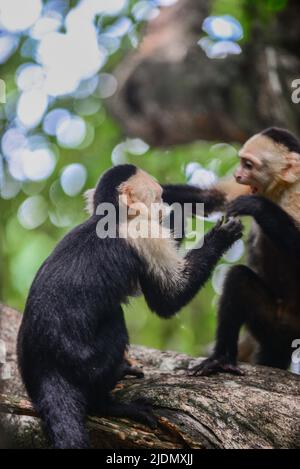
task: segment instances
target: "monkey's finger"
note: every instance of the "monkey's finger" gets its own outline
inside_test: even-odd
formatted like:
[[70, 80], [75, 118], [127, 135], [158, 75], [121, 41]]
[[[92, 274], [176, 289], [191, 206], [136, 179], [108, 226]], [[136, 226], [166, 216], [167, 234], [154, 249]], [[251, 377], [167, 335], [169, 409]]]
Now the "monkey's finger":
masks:
[[193, 376], [201, 377], [201, 376], [205, 377], [206, 376], [210, 376], [217, 373], [220, 370], [213, 368], [208, 367], [204, 367], [200, 369], [195, 371], [193, 374]]
[[234, 224], [234, 225], [238, 224], [242, 225], [242, 223], [240, 219], [237, 215], [228, 215], [226, 219], [225, 224], [230, 224], [228, 225]]
[[227, 372], [225, 373], [230, 373], [235, 375], [242, 376], [245, 374], [239, 367], [230, 364], [226, 364], [222, 366], [222, 371]]
[[220, 229], [224, 222], [225, 218], [223, 215], [217, 222], [215, 225], [215, 229], [217, 230]]
[[191, 369], [191, 376], [209, 376], [221, 371], [221, 368], [219, 362], [214, 360], [215, 361], [203, 362], [196, 366]]

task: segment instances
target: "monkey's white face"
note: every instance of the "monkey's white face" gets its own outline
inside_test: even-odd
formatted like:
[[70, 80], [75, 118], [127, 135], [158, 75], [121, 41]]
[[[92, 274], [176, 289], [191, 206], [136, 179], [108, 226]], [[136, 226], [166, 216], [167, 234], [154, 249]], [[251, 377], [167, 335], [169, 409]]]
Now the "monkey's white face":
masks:
[[282, 171], [284, 166], [284, 154], [283, 150], [273, 143], [271, 139], [260, 134], [258, 134], [248, 140], [239, 152], [240, 162], [234, 174], [237, 182], [241, 184], [250, 186], [253, 194], [262, 194], [268, 191], [269, 187], [271, 187]]
[[[143, 207], [146, 208], [147, 217], [150, 217], [152, 205], [155, 204], [162, 208], [158, 211], [160, 220], [164, 215], [162, 196], [163, 189], [156, 181], [156, 180], [147, 173], [139, 169], [136, 174], [129, 179], [118, 188], [123, 202], [130, 208], [134, 208], [136, 214], [140, 215], [143, 211]], [[140, 204], [141, 210], [138, 210]]]
[[163, 189], [156, 180], [147, 173], [141, 170], [138, 170], [136, 175], [134, 176], [128, 181], [131, 186], [131, 195], [134, 201], [144, 203], [149, 209], [152, 203], [162, 203], [162, 195]]

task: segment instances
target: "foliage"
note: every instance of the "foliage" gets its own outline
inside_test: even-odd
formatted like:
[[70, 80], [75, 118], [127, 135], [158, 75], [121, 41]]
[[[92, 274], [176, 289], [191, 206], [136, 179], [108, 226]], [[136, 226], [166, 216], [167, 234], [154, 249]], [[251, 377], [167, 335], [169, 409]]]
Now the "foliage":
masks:
[[[86, 189], [94, 186], [101, 173], [112, 164], [112, 155], [119, 161], [129, 161], [148, 171], [161, 182], [186, 182], [185, 166], [192, 161], [197, 162], [221, 176], [231, 171], [236, 161], [236, 150], [229, 145], [213, 146], [213, 142], [202, 142], [170, 149], [149, 149], [143, 142], [126, 140], [118, 126], [107, 113], [104, 100], [111, 94], [114, 84], [111, 72], [128, 51], [137, 46], [144, 20], [155, 16], [162, 5], [173, 2], [171, 0], [127, 1], [118, 0], [105, 2], [99, 0], [97, 4], [124, 5], [109, 13], [100, 10], [92, 16], [98, 43], [101, 47], [102, 63], [88, 73], [84, 71], [77, 86], [67, 92], [46, 92], [47, 105], [36, 123], [28, 122], [36, 102], [29, 101], [29, 106], [20, 105], [21, 96], [31, 87], [36, 90], [40, 86], [44, 94], [44, 83], [39, 84], [35, 74], [28, 80], [23, 71], [30, 65], [39, 66], [33, 69], [45, 79], [42, 60], [38, 52], [42, 40], [34, 29], [36, 22], [23, 30], [0, 30], [0, 78], [6, 83], [6, 104], [0, 104], [0, 135], [2, 146], [0, 157], [0, 211], [1, 215], [0, 236], [0, 300], [22, 311], [31, 282], [38, 267], [65, 233], [86, 218], [82, 194]], [[217, 295], [210, 281], [202, 292], [173, 320], [163, 322], [149, 312], [142, 298], [133, 299], [130, 305], [125, 307], [132, 342], [160, 348], [170, 348], [194, 354], [203, 353], [203, 347], [213, 338]], [[63, 0], [59, 1], [48, 0], [43, 2], [43, 10], [39, 16], [57, 19], [57, 31], [65, 32], [64, 21], [72, 9], [84, 2]], [[247, 1], [216, 0], [211, 13], [218, 14], [230, 14], [240, 21], [245, 31], [249, 31], [249, 18], [246, 13]], [[59, 132], [47, 133], [45, 123], [50, 110], [61, 108], [70, 112], [63, 125], [69, 129], [70, 115], [81, 118], [68, 134], [62, 124]], [[39, 176], [35, 150], [47, 149], [43, 156], [50, 166], [46, 176]], [[75, 190], [63, 186], [62, 174], [66, 175], [65, 168], [75, 163], [80, 165], [74, 169]], [[267, 2], [264, 10], [259, 2], [255, 2], [265, 15], [283, 6], [286, 2], [277, 0]], [[17, 130], [8, 146], [5, 137], [9, 129]], [[81, 54], [79, 42], [78, 56], [75, 64], [85, 63], [86, 57]], [[3, 37], [11, 48], [7, 56], [3, 55]], [[21, 160], [27, 164], [27, 175], [19, 173], [25, 169], [18, 166]], [[59, 87], [68, 79], [62, 74], [58, 83], [53, 84]], [[82, 126], [84, 130], [81, 140], [75, 141]], [[80, 24], [80, 28], [92, 26], [88, 21]], [[63, 64], [62, 73], [68, 73], [68, 67]], [[85, 29], [78, 32], [83, 41]], [[206, 221], [206, 228], [212, 227], [212, 222]], [[56, 46], [54, 57], [61, 52]], [[79, 175], [84, 183], [77, 185]], [[203, 34], [199, 23], [199, 37]], [[0, 0], [0, 9], [6, 1]], [[14, 153], [16, 149], [25, 153]]]

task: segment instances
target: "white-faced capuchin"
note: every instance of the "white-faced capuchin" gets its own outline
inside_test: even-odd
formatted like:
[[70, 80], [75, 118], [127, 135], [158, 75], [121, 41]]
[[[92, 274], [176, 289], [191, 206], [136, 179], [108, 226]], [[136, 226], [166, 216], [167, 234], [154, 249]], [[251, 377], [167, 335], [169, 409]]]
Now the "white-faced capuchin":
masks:
[[[293, 350], [292, 341], [300, 337], [300, 290], [299, 286], [300, 272], [300, 141], [287, 130], [276, 128], [269, 128], [247, 141], [239, 153], [240, 163], [235, 173], [236, 182], [245, 186], [245, 190], [249, 195], [243, 195], [230, 202], [227, 209], [228, 216], [252, 216], [253, 224], [249, 239], [248, 256], [248, 266], [240, 265], [232, 267], [225, 281], [223, 292], [220, 299], [216, 342], [213, 354], [192, 370], [195, 375], [208, 375], [220, 372], [242, 373], [237, 366], [238, 342], [240, 329], [244, 325], [256, 344], [255, 363], [285, 369], [289, 367]], [[229, 194], [229, 199], [234, 198], [237, 194], [235, 185], [233, 194]]]
[[[152, 426], [157, 422], [149, 404], [140, 400], [133, 402], [120, 402], [113, 398], [110, 392], [128, 369], [124, 356], [128, 343], [128, 336], [121, 304], [141, 289], [151, 310], [164, 318], [171, 317], [190, 301], [204, 284], [222, 255], [242, 234], [242, 226], [239, 220], [233, 219], [223, 224], [216, 225], [205, 237], [203, 247], [189, 251], [183, 258], [178, 251], [178, 243], [171, 237], [133, 237], [130, 230], [136, 220], [133, 207], [139, 204], [150, 208], [152, 203], [161, 203], [165, 191], [169, 201], [180, 198], [179, 187], [163, 189], [151, 176], [132, 165], [119, 165], [109, 170], [102, 176], [93, 193], [93, 206], [90, 218], [67, 234], [40, 268], [32, 284], [27, 301], [18, 338], [18, 363], [25, 386], [53, 447], [58, 448], [88, 448], [89, 440], [84, 421], [88, 413], [132, 418]], [[104, 204], [109, 204], [119, 213], [125, 206], [128, 217], [117, 221], [116, 236], [100, 237], [97, 229], [105, 217], [98, 210]], [[209, 196], [198, 188], [196, 196], [191, 188], [189, 197]], [[222, 198], [213, 191], [210, 196], [219, 203]], [[186, 201], [188, 190], [183, 187], [183, 202]]]

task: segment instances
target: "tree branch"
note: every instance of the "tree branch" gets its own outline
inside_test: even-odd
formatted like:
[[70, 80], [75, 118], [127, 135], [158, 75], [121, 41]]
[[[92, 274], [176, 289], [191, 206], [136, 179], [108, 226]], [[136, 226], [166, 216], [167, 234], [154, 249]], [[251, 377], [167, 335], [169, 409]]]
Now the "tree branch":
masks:
[[[215, 377], [190, 377], [186, 370], [195, 364], [196, 360], [186, 355], [173, 352], [163, 352], [133, 345], [129, 355], [143, 367], [146, 378], [141, 380], [130, 378], [122, 381], [114, 392], [118, 399], [127, 400], [143, 397], [151, 401], [159, 420], [159, 428], [154, 431], [147, 427], [125, 419], [89, 417], [88, 422], [93, 447], [110, 448], [162, 448], [166, 449], [185, 448], [300, 448], [300, 377], [287, 372], [270, 368], [242, 365], [245, 376], [220, 375]], [[13, 370], [12, 377], [2, 383], [3, 389], [0, 398], [0, 411], [4, 418], [4, 425], [10, 429], [14, 445], [20, 447], [45, 447], [46, 443], [42, 435], [39, 422], [30, 404], [24, 395], [19, 379], [16, 375], [14, 344], [20, 318], [20, 314], [2, 306], [2, 327], [0, 338], [6, 337], [8, 354], [7, 359]], [[11, 384], [14, 383], [14, 391]]]

